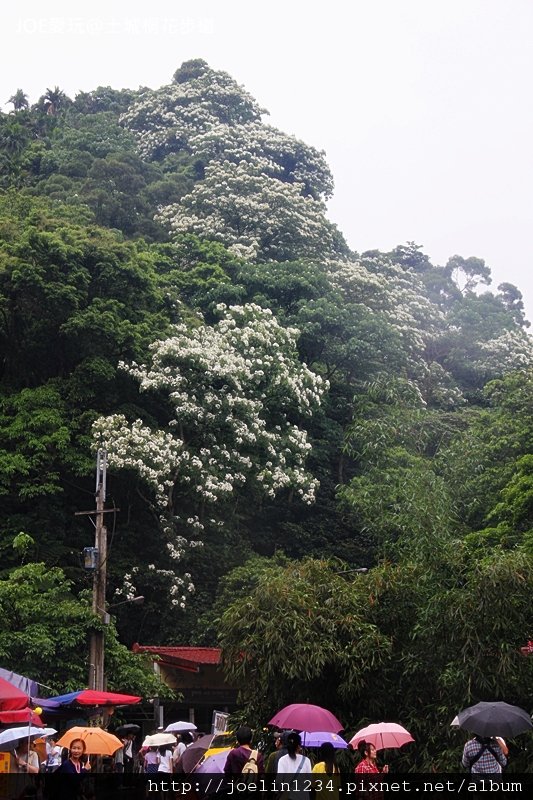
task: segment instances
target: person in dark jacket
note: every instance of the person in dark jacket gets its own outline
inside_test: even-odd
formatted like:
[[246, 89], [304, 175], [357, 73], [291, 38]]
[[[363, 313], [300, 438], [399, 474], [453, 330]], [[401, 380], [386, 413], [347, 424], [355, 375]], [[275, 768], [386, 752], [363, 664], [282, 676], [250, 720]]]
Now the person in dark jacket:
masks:
[[[228, 754], [224, 770], [225, 775], [236, 775], [241, 774], [244, 766], [251, 756], [252, 752], [251, 741], [252, 743], [252, 731], [250, 727], [246, 726], [242, 726], [236, 731], [237, 746], [232, 749]], [[264, 764], [262, 754], [258, 753], [257, 760], [258, 774], [264, 773]]]

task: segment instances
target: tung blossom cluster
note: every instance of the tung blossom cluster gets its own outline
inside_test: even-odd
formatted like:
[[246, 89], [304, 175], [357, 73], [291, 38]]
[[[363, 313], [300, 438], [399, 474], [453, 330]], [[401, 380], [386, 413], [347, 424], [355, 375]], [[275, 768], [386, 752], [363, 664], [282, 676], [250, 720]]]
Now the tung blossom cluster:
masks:
[[229, 124], [242, 124], [258, 120], [265, 111], [259, 107], [253, 98], [226, 73], [210, 69], [207, 64], [188, 80], [164, 86], [157, 90], [144, 90], [136, 102], [121, 116], [121, 123], [136, 135], [140, 154], [146, 158], [189, 147], [189, 138], [220, 123]]
[[[259, 494], [273, 497], [283, 489], [293, 489], [304, 503], [312, 504], [318, 483], [304, 468], [311, 447], [306, 431], [295, 422], [310, 416], [320, 405], [329, 384], [299, 361], [296, 350], [298, 330], [283, 328], [270, 311], [251, 304], [246, 306], [220, 307], [221, 321], [212, 327], [203, 324], [193, 328], [177, 324], [171, 337], [153, 344], [150, 365], [122, 364], [122, 368], [138, 379], [141, 391], [156, 391], [167, 395], [173, 414], [166, 430], [154, 429], [138, 419], [130, 423], [124, 415], [116, 414], [98, 419], [92, 428], [96, 446], [106, 448], [110, 468], [133, 470], [151, 490], [154, 504], [159, 514], [161, 532], [166, 542], [166, 557], [171, 561], [179, 561], [186, 547], [200, 545], [201, 541], [189, 537], [200, 534], [207, 523], [215, 528], [223, 524], [216, 514], [206, 523], [195, 511], [182, 517], [176, 515], [174, 507], [200, 508], [209, 505], [214, 509], [243, 486], [254, 487]], [[173, 569], [161, 569], [152, 564], [147, 575], [166, 580], [171, 604], [182, 609], [194, 586], [188, 576], [181, 576]], [[128, 599], [135, 594], [134, 568], [124, 577], [124, 585], [116, 592]]]
[[418, 393], [423, 404], [432, 403], [449, 408], [457, 407], [465, 402], [463, 395], [451, 374], [431, 356], [432, 350], [438, 350], [439, 338], [446, 334], [447, 326], [445, 315], [428, 298], [418, 275], [382, 254], [359, 260], [329, 261], [329, 273], [332, 286], [338, 291], [344, 303], [365, 307], [374, 315], [398, 338], [403, 356], [406, 360], [406, 373]]
[[[217, 503], [228, 498], [241, 486], [254, 484], [261, 493], [271, 497], [284, 488], [294, 488], [304, 502], [313, 503], [317, 482], [305, 471], [305, 461], [311, 447], [306, 432], [295, 420], [311, 415], [320, 404], [329, 384], [297, 359], [296, 344], [298, 331], [281, 327], [270, 310], [251, 305], [218, 308], [222, 318], [213, 328], [204, 324], [192, 329], [177, 324], [171, 337], [153, 344], [150, 365], [124, 364], [120, 366], [138, 380], [141, 391], [159, 391], [167, 395], [174, 412], [166, 430], [155, 430], [138, 420], [129, 423], [123, 415], [104, 416], [95, 422], [93, 432], [97, 445], [106, 448], [110, 467], [134, 470], [152, 490], [156, 504], [167, 523], [168, 540], [177, 528], [200, 532], [204, 523], [195, 514], [181, 520], [173, 515], [176, 494], [186, 495], [190, 504]], [[179, 558], [184, 544], [181, 540], [171, 545]]]
[[[192, 582], [190, 573], [185, 573], [182, 577], [172, 570], [158, 568], [152, 563], [147, 566], [148, 574], [164, 580], [168, 583], [168, 592], [170, 605], [185, 608], [188, 595], [194, 593], [195, 588]], [[140, 569], [138, 566], [133, 566], [130, 571], [123, 576], [123, 584], [115, 589], [114, 596], [131, 602], [137, 594], [137, 588], [133, 581], [139, 577]]]
[[333, 179], [323, 152], [262, 122], [260, 117], [266, 112], [258, 106], [254, 99], [226, 73], [213, 70], [204, 62], [186, 62], [175, 76], [175, 82], [156, 91], [145, 90], [121, 118], [121, 123], [136, 137], [140, 154], [144, 159], [161, 161], [171, 168], [170, 154], [183, 153], [191, 157], [203, 177], [179, 203], [160, 208], [157, 218], [170, 233], [188, 232], [223, 243], [235, 254], [247, 260], [287, 260], [329, 257], [347, 249], [341, 234], [327, 219], [324, 201], [333, 194]]
[[530, 370], [533, 366], [533, 339], [524, 330], [510, 330], [491, 340], [479, 343], [479, 355], [475, 363], [475, 367], [479, 372], [489, 376], [496, 376], [513, 371]]
[[288, 135], [273, 127], [254, 120], [248, 124], [234, 125], [219, 123], [193, 136], [189, 141], [190, 152], [206, 165], [216, 162], [222, 163], [226, 161], [236, 164], [246, 164], [250, 172], [267, 175], [285, 182], [299, 184], [303, 195], [319, 199], [327, 199], [333, 195], [333, 179], [323, 153], [293, 136]]
[[165, 228], [174, 233], [191, 233], [223, 243], [234, 254], [251, 261], [270, 260], [282, 261], [303, 258], [323, 258], [335, 256], [339, 235], [334, 225], [326, 220], [324, 203], [302, 194], [302, 184], [284, 182], [265, 173], [255, 174], [248, 163], [225, 162], [212, 164], [206, 168], [204, 180], [196, 183], [192, 191], [178, 203], [161, 208], [157, 218]]

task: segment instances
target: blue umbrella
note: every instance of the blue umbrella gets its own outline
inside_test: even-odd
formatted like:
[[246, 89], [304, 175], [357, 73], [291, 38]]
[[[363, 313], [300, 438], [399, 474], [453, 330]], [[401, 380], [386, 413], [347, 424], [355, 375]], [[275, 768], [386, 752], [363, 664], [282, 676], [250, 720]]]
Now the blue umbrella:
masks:
[[334, 748], [340, 749], [344, 749], [348, 748], [348, 744], [340, 735], [326, 731], [315, 731], [311, 732], [305, 731], [300, 732], [303, 747], [318, 747], [327, 742], [332, 744]]

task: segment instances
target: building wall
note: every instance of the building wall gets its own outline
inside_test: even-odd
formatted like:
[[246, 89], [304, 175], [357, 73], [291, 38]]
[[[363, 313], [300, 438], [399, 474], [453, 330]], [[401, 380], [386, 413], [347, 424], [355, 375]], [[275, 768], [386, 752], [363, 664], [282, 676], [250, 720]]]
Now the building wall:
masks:
[[236, 709], [237, 697], [237, 690], [232, 687], [228, 686], [218, 665], [206, 664], [200, 664], [198, 672], [190, 672], [174, 668], [169, 665], [158, 663], [161, 681], [180, 694], [182, 698], [178, 701], [164, 701], [163, 706], [163, 712], [165, 725], [178, 719], [193, 721], [202, 732], [210, 732], [213, 714], [214, 711], [231, 712]]

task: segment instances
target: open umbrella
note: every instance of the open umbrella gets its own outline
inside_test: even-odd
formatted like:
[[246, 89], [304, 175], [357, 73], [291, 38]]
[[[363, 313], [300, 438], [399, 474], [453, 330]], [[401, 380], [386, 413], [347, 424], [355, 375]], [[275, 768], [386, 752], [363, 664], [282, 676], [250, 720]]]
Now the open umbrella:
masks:
[[135, 696], [110, 692], [91, 690], [80, 690], [78, 691], [53, 697], [50, 700], [62, 706], [77, 705], [99, 706], [104, 705], [120, 705], [135, 704], [140, 702], [142, 698], [139, 696]]
[[312, 732], [306, 731], [302, 731], [301, 734], [302, 746], [307, 747], [318, 747], [327, 742], [331, 743], [335, 749], [344, 749], [348, 748], [348, 744], [340, 735], [326, 731], [316, 731]]
[[206, 752], [210, 747], [215, 736], [214, 734], [210, 734], [201, 737], [187, 747], [181, 756], [178, 766], [179, 770], [185, 773], [190, 773], [203, 757]]
[[50, 728], [32, 727], [22, 726], [6, 729], [0, 732], [0, 750], [9, 750], [16, 747], [16, 743], [25, 739], [33, 739], [50, 736], [57, 733], [56, 729]]
[[457, 716], [458, 723], [461, 728], [483, 737], [498, 736], [505, 736], [512, 737], [533, 728], [533, 724], [530, 716], [526, 710], [516, 706], [500, 701], [496, 702], [480, 702], [475, 705], [462, 710]]
[[395, 723], [382, 722], [369, 725], [357, 732], [349, 742], [355, 749], [359, 743], [363, 740], [375, 746], [377, 750], [392, 748], [399, 748], [408, 743], [414, 741], [410, 733], [400, 725]]
[[171, 723], [165, 728], [165, 732], [189, 732], [197, 730], [197, 726], [190, 722], [182, 721], [177, 721], [172, 723]]
[[155, 734], [147, 736], [144, 740], [142, 746], [145, 747], [157, 747], [167, 745], [176, 745], [176, 739], [174, 735], [170, 733], [160, 732]]
[[123, 724], [116, 728], [113, 732], [117, 737], [126, 736], [129, 734], [138, 734], [142, 728], [139, 725], [131, 723], [132, 724]]
[[293, 728], [298, 730], [317, 731], [328, 731], [336, 733], [343, 729], [342, 723], [328, 710], [316, 705], [310, 704], [291, 704], [278, 711], [267, 724], [282, 728]]
[[111, 756], [124, 745], [120, 739], [99, 727], [88, 727], [74, 726], [61, 736], [57, 743], [58, 746], [69, 748], [71, 743], [74, 739], [81, 739], [85, 742], [87, 754], [107, 755]]
[[228, 754], [232, 748], [226, 748], [226, 749], [208, 757], [195, 767], [194, 774], [216, 773], [223, 774]]

